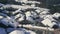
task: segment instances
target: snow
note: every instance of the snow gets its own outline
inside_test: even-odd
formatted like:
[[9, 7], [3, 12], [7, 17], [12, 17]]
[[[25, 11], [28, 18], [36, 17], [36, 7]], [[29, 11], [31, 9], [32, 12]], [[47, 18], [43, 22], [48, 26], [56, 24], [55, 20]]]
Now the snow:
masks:
[[19, 15], [21, 14], [17, 14], [16, 16], [15, 14], [15, 19], [21, 16]]
[[33, 23], [34, 22], [36, 21], [32, 20], [34, 19], [30, 17], [26, 17], [26, 21], [27, 20]]
[[33, 11], [31, 11], [31, 16], [35, 16], [33, 17], [37, 16], [37, 13]]
[[30, 11], [26, 12], [26, 14], [25, 12], [26, 16], [30, 16], [31, 15]]
[[39, 14], [48, 14], [49, 13], [48, 10], [44, 10]]
[[22, 0], [14, 0], [17, 2], [22, 2], [27, 3], [36, 4], [34, 3], [40, 4], [40, 2], [34, 1]]
[[24, 20], [24, 16], [23, 16], [16, 21], [20, 22]]
[[43, 18], [47, 15], [39, 15], [40, 18], [45, 19]]
[[[20, 11], [21, 9], [20, 7], [19, 9], [13, 12], [14, 18], [16, 20], [19, 22], [24, 20], [24, 15], [20, 13], [22, 13], [22, 11]], [[14, 14], [15, 14], [15, 15], [14, 16]]]
[[[16, 19], [19, 23], [19, 21], [23, 21], [24, 19], [24, 15], [20, 13], [16, 15], [15, 14], [14, 19]], [[20, 19], [17, 19], [18, 18]]]
[[2, 17], [4, 16], [0, 16], [0, 19], [4, 18]]
[[40, 10], [40, 9], [34, 10], [38, 13], [42, 12]]
[[29, 0], [27, 0], [14, 0], [17, 2], [25, 2]]
[[60, 17], [60, 13], [55, 13], [54, 12], [53, 17], [58, 18]]
[[25, 31], [29, 34], [37, 34], [35, 32], [28, 30]]
[[40, 7], [40, 11], [39, 16], [44, 19], [45, 16], [49, 15], [49, 9], [41, 8]]
[[[7, 4], [7, 5], [2, 6], [5, 8], [10, 8], [10, 7], [18, 9], [21, 8], [25, 9], [29, 8], [33, 8], [31, 6], [25, 5], [24, 6], [18, 5]], [[27, 8], [27, 6], [28, 6], [28, 7]]]
[[[8, 28], [5, 30], [4, 28], [0, 28], [0, 34], [7, 34], [8, 31], [8, 34], [36, 34], [36, 33], [30, 30], [27, 30], [23, 28], [15, 28], [17, 29], [13, 28]], [[7, 30], [7, 31], [6, 32], [6, 30]]]
[[10, 33], [8, 34], [24, 34], [24, 32], [19, 30], [15, 30]]
[[36, 34], [36, 33], [30, 30], [27, 30], [23, 28], [16, 28], [18, 29], [11, 28], [7, 28], [7, 32], [10, 34]]
[[27, 1], [24, 3], [28, 3], [35, 4], [35, 3], [40, 4], [40, 2], [34, 1]]
[[0, 28], [0, 34], [7, 34], [4, 28]]
[[44, 24], [46, 26], [53, 27], [53, 25], [57, 24], [51, 21], [51, 20], [47, 18], [48, 19], [43, 19], [45, 20], [41, 21], [43, 25]]
[[33, 18], [39, 17], [38, 16], [35, 12], [31, 11], [32, 12], [29, 11], [25, 13], [26, 15], [26, 20], [27, 20], [33, 23], [34, 22], [36, 22]]
[[13, 12], [13, 14], [15, 14], [22, 11], [20, 11], [21, 9], [20, 7], [19, 9]]
[[29, 11], [25, 13], [26, 15], [26, 20], [33, 22], [33, 19], [29, 16], [31, 16], [31, 12]]
[[31, 17], [29, 16], [36, 18], [37, 17], [37, 13], [36, 13], [32, 11], [31, 12], [29, 11], [25, 13], [26, 15], [26, 17]]
[[[60, 13], [56, 13], [52, 15], [49, 14], [49, 9], [46, 9], [46, 8], [35, 7], [35, 2], [36, 4], [40, 4], [40, 2], [37, 2], [37, 1], [28, 1], [28, 0], [15, 0], [16, 2], [24, 2], [25, 4], [22, 6], [21, 5], [12, 5], [12, 4], [7, 4], [3, 6], [3, 4], [0, 3], [0, 6], [3, 6], [3, 8], [9, 8], [11, 7], [14, 8], [19, 9], [13, 12], [13, 15], [16, 14], [15, 16], [13, 16], [11, 18], [7, 16], [6, 14], [3, 14], [4, 12], [9, 13], [8, 11], [4, 11], [2, 13], [0, 13], [0, 15], [2, 15], [2, 16], [0, 16], [0, 19], [3, 19], [1, 21], [4, 25], [8, 26], [9, 25], [16, 28], [19, 24], [18, 22], [23, 21], [24, 20], [24, 15], [23, 14], [21, 14], [22, 11], [19, 10], [25, 10], [29, 8], [29, 9], [32, 8], [32, 9], [37, 9], [37, 10], [35, 10], [36, 12], [33, 11], [28, 11], [24, 13], [26, 14], [26, 20], [27, 20], [33, 23], [36, 23], [38, 21], [39, 22], [41, 21], [43, 25], [44, 24], [46, 26], [48, 25], [49, 27], [53, 27], [56, 24], [56, 22], [52, 22], [52, 21], [55, 21], [55, 19], [53, 19], [53, 17], [58, 18], [60, 17]], [[37, 34], [34, 32], [29, 30], [18, 29], [16, 30], [14, 28], [9, 28], [7, 30], [9, 32], [9, 34], [25, 34], [25, 33], [28, 33], [28, 34]], [[26, 3], [31, 3], [32, 5], [29, 6], [29, 5], [25, 5]], [[36, 14], [36, 12], [40, 14], [39, 16]], [[38, 18], [38, 19], [36, 19], [38, 17], [42, 18], [42, 19], [40, 19]], [[4, 16], [6, 16], [6, 18], [3, 18]], [[19, 14], [16, 14], [16, 13], [19, 13]], [[34, 20], [33, 18], [35, 18]], [[42, 19], [44, 19], [43, 21]], [[60, 24], [59, 24], [60, 27]], [[3, 31], [3, 28], [2, 31]], [[16, 22], [16, 21], [18, 21]], [[42, 20], [42, 21], [41, 21]]]
[[55, 19], [53, 19], [53, 15], [47, 15], [43, 18], [46, 19], [47, 19], [47, 18], [51, 20], [51, 21], [55, 21]]
[[30, 5], [33, 7], [35, 7], [35, 4]]

